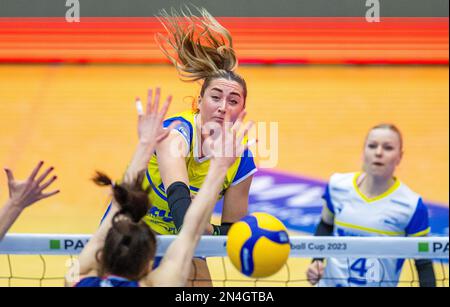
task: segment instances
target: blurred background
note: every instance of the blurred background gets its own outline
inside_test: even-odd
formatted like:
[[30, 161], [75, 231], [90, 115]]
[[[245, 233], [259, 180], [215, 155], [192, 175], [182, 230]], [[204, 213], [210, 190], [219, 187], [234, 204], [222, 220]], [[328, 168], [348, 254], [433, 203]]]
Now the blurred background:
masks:
[[[336, 172], [349, 172], [360, 170], [363, 141], [368, 130], [379, 122], [392, 122], [403, 131], [405, 155], [397, 173], [400, 179], [423, 196], [430, 209], [433, 235], [448, 235], [449, 171], [449, 52], [448, 0], [387, 0], [373, 1], [347, 0], [259, 0], [189, 1], [195, 5], [203, 6], [231, 32], [240, 64], [238, 71], [248, 83], [248, 118], [258, 122], [278, 124], [278, 140], [271, 148], [277, 148], [277, 164], [271, 169], [261, 168], [255, 179], [250, 199], [250, 211], [267, 211], [277, 216], [287, 224], [291, 233], [312, 233], [320, 213], [320, 196], [330, 175]], [[184, 1], [106, 0], [87, 1], [27, 0], [0, 0], [0, 165], [11, 168], [17, 178], [25, 178], [40, 159], [55, 167], [61, 194], [27, 209], [10, 232], [41, 233], [93, 233], [106, 207], [107, 193], [90, 183], [90, 178], [95, 170], [101, 170], [118, 179], [123, 173], [137, 143], [135, 96], [146, 97], [147, 88], [161, 86], [164, 94], [175, 96], [169, 114], [190, 109], [190, 97], [199, 95], [200, 84], [182, 82], [155, 43], [154, 34], [164, 30], [155, 17], [160, 8], [180, 8]], [[6, 176], [0, 176], [0, 204], [7, 200]], [[378, 22], [373, 14], [378, 7], [380, 14]], [[256, 150], [257, 162], [265, 158]]]

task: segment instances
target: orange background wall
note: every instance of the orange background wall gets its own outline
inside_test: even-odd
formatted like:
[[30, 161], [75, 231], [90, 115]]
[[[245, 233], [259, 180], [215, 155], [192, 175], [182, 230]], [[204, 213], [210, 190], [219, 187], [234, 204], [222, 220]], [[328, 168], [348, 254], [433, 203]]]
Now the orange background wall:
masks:
[[[225, 17], [217, 19], [233, 34], [236, 50], [241, 63], [349, 63], [448, 64], [449, 18], [411, 17], [402, 17], [382, 18], [380, 23], [370, 23], [359, 17], [247, 17]], [[155, 63], [166, 62], [154, 41], [154, 33], [164, 31], [156, 18], [100, 17], [81, 18], [80, 23], [67, 23], [64, 18], [0, 18], [0, 62], [62, 62]]]

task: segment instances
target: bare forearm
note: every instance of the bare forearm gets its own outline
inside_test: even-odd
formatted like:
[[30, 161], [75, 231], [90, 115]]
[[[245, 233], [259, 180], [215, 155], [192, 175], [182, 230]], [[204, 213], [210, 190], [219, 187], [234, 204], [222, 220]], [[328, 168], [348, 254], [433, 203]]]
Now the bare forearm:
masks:
[[164, 258], [165, 260], [160, 268], [170, 265], [164, 263], [172, 263], [171, 266], [175, 265], [179, 265], [179, 279], [184, 281], [183, 276], [189, 274], [191, 260], [195, 249], [201, 236], [204, 232], [206, 223], [211, 217], [212, 212], [223, 183], [223, 178], [225, 177], [227, 169], [222, 167], [215, 167], [213, 163], [209, 169], [208, 174], [199, 192], [191, 204], [185, 216], [183, 225], [176, 241], [169, 248]]
[[[96, 269], [97, 265], [97, 261], [95, 256], [98, 250], [103, 247], [107, 234], [112, 225], [112, 219], [117, 212], [119, 207], [114, 198], [113, 197], [111, 208], [107, 215], [82, 252], [79, 257], [81, 274], [86, 274], [90, 271]], [[136, 179], [139, 173], [147, 168], [148, 161], [153, 151], [153, 146], [149, 144], [139, 143], [134, 154], [131, 162], [124, 176], [123, 183], [133, 183]]]
[[113, 202], [110, 210], [105, 218], [101, 224], [81, 253], [79, 257], [80, 269], [80, 274], [87, 274], [91, 270], [96, 269], [97, 265], [96, 254], [99, 249], [103, 247], [106, 236], [112, 224], [112, 219], [118, 211], [117, 205]]
[[0, 241], [4, 237], [7, 232], [22, 212], [22, 209], [11, 201], [12, 200], [8, 200], [0, 211]]
[[150, 159], [154, 151], [155, 147], [153, 144], [143, 143], [139, 143], [136, 149], [130, 164], [124, 176], [124, 183], [132, 183], [137, 177], [140, 172], [146, 170]]
[[[118, 212], [119, 208], [114, 198], [112, 200], [111, 208], [107, 215], [82, 252], [79, 257], [80, 269], [81, 274], [85, 274], [97, 268], [97, 263], [96, 254], [99, 249], [103, 247], [107, 234], [112, 225], [112, 220], [115, 214]], [[147, 167], [148, 160], [154, 147], [143, 143], [139, 143], [134, 154], [131, 162], [124, 176], [123, 181], [126, 183], [133, 183], [136, 179], [140, 171], [141, 171]]]
[[[149, 159], [154, 150], [154, 145], [149, 143], [145, 143], [139, 142], [132, 159], [130, 164], [125, 174], [124, 179], [124, 183], [133, 183], [136, 179], [138, 175], [141, 171], [146, 169], [148, 164]], [[96, 232], [93, 236], [81, 255], [80, 254], [80, 258], [85, 255], [82, 254], [85, 253], [89, 256], [85, 258], [90, 258], [92, 252], [97, 249], [104, 244], [104, 241], [108, 232], [112, 225], [112, 220], [114, 216], [119, 210], [119, 206], [113, 197], [112, 201], [111, 208], [107, 215]]]

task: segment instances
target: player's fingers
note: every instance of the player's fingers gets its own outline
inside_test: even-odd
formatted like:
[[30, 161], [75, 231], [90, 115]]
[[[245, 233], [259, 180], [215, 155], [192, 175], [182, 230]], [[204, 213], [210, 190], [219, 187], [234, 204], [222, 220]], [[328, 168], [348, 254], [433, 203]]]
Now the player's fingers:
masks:
[[245, 126], [242, 132], [241, 133], [236, 135], [236, 138], [234, 138], [235, 144], [234, 142], [234, 146], [236, 149], [236, 156], [239, 156], [251, 146], [253, 146], [258, 140], [253, 138], [250, 142], [246, 142], [246, 144], [242, 145], [244, 139], [253, 125], [253, 121], [249, 121]]
[[173, 95], [169, 95], [166, 100], [160, 112], [159, 111], [159, 116], [162, 118], [160, 119], [164, 119], [167, 113], [173, 97], [171, 96]]
[[247, 114], [247, 112], [244, 108], [244, 110], [242, 110], [237, 119], [238, 121], [243, 122], [243, 121], [245, 118]]
[[312, 270], [308, 269], [307, 274], [307, 278], [310, 283], [313, 284], [316, 282], [317, 278], [317, 277]]
[[40, 191], [43, 191], [44, 190], [54, 182], [57, 178], [57, 176], [54, 176], [45, 183], [41, 186], [40, 187]]
[[5, 172], [7, 177], [8, 183], [12, 183], [14, 181], [14, 177], [12, 171], [8, 168], [4, 168]]
[[41, 168], [44, 162], [42, 161], [40, 161], [36, 167], [35, 167], [30, 176], [28, 179], [28, 180], [33, 181]]
[[153, 107], [152, 113], [153, 111], [156, 115], [159, 109], [159, 105], [160, 95], [161, 90], [158, 86], [155, 91], [155, 97]]
[[258, 140], [257, 139], [253, 139], [251, 140], [245, 144], [242, 145], [239, 143], [236, 144], [236, 157], [238, 157], [242, 156], [242, 154], [252, 146], [257, 143]]
[[175, 121], [172, 123], [160, 133], [156, 139], [157, 144], [166, 138], [167, 138], [171, 131], [177, 127], [180, 123], [179, 121]]
[[244, 150], [246, 150], [257, 143], [258, 143], [258, 140], [256, 139], [251, 139], [251, 140], [246, 143], [248, 144], [245, 144]]
[[54, 167], [51, 167], [49, 168], [38, 178], [36, 182], [38, 183], [36, 184], [40, 184], [54, 169]]
[[[230, 113], [226, 108], [225, 112], [224, 121], [224, 125], [230, 125], [230, 120], [231, 116]], [[231, 128], [227, 126], [226, 126], [226, 128]]]
[[314, 261], [309, 267], [310, 271], [314, 273], [314, 274], [318, 274], [318, 273], [320, 269], [320, 262], [318, 261]]
[[316, 261], [314, 266], [315, 268], [315, 272], [317, 273], [318, 277], [321, 277], [323, 274], [324, 270], [324, 266], [322, 262], [323, 261]]
[[312, 280], [316, 278], [317, 276], [317, 274], [315, 274], [314, 270], [310, 268], [309, 268], [307, 272], [307, 276], [309, 280]]
[[135, 100], [135, 104], [137, 112], [139, 119], [144, 115], [144, 111], [143, 108], [142, 103], [139, 97], [136, 97]]
[[254, 123], [253, 121], [249, 121], [244, 127], [242, 133], [243, 134], [245, 135], [248, 134], [249, 130], [253, 127]]
[[207, 137], [203, 143], [202, 148], [203, 152], [207, 158], [211, 158], [213, 154], [214, 150], [214, 142], [213, 142], [211, 137], [208, 138]]
[[246, 110], [243, 110], [239, 115], [236, 121], [233, 126], [233, 130], [234, 129], [237, 131], [239, 131], [240, 128], [247, 113]]
[[59, 193], [60, 191], [61, 190], [57, 190], [47, 193], [42, 193], [40, 197], [39, 196], [39, 200], [42, 199], [47, 198]]
[[317, 266], [313, 265], [314, 266], [311, 266], [309, 271], [311, 278], [312, 279], [317, 281], [320, 277], [321, 276]]
[[150, 88], [147, 93], [147, 101], [146, 112], [145, 114], [149, 115], [152, 111], [152, 106], [153, 94], [153, 90], [154, 89]]
[[254, 123], [255, 122], [251, 121], [247, 123], [246, 124], [242, 130], [238, 135], [238, 140], [237, 138], [238, 143], [241, 143], [244, 137], [248, 134], [249, 130], [253, 127]]

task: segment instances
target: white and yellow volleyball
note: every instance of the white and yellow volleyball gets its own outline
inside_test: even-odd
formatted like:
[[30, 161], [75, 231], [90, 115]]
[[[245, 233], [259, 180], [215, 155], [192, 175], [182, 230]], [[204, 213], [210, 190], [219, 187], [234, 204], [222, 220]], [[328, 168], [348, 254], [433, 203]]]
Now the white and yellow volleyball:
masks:
[[255, 212], [245, 217], [238, 222], [234, 223], [228, 232], [227, 245], [227, 253], [231, 261], [236, 268], [246, 276], [257, 278], [266, 277], [274, 274], [280, 270], [286, 262], [289, 256], [290, 250], [290, 243], [288, 234], [286, 228], [282, 222], [270, 214], [259, 212]]

